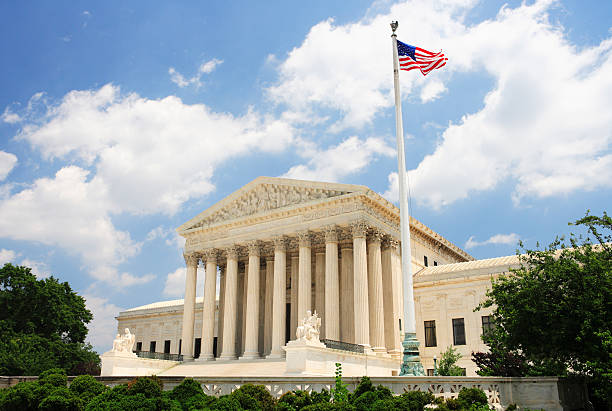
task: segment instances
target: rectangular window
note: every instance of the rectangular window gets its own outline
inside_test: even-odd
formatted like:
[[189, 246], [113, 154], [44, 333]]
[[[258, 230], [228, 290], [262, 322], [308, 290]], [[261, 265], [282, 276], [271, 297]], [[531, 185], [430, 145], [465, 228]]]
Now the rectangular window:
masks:
[[466, 345], [464, 318], [452, 319], [453, 331], [453, 345]]
[[428, 257], [426, 256], [424, 256], [424, 266], [427, 267], [428, 265]]
[[182, 339], [179, 339], [179, 348], [178, 352], [179, 356], [181, 354], [182, 344]]
[[142, 342], [137, 342], [136, 345], [136, 351], [142, 351]]
[[424, 321], [425, 335], [425, 346], [428, 347], [433, 347], [437, 346], [436, 333], [436, 328], [435, 321], [433, 320], [431, 321]]
[[494, 327], [494, 325], [490, 316], [483, 316], [481, 317], [482, 323], [482, 334], [484, 335], [490, 331], [492, 331]]
[[438, 262], [436, 261], [434, 261], [434, 266], [438, 266]]
[[427, 376], [434, 376], [434, 369], [427, 369]]
[[170, 353], [170, 349], [171, 341], [169, 340], [165, 340], [164, 343], [164, 353]]
[[151, 341], [150, 343], [150, 347], [149, 351], [152, 352], [156, 352], [156, 341]]

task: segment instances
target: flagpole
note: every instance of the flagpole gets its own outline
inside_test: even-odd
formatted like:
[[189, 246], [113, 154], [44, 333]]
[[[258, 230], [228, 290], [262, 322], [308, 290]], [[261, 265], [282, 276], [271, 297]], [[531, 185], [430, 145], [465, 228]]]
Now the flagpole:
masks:
[[418, 349], [419, 343], [416, 337], [416, 325], [411, 256], [410, 229], [410, 220], [407, 199], [405, 156], [403, 130], [399, 78], [399, 68], [396, 31], [399, 22], [391, 22], [392, 35], [394, 83], [396, 118], [396, 130], [398, 161], [398, 171], [401, 241], [402, 272], [403, 284], [404, 331], [403, 350], [403, 358], [400, 375], [424, 375], [423, 368], [420, 362]]

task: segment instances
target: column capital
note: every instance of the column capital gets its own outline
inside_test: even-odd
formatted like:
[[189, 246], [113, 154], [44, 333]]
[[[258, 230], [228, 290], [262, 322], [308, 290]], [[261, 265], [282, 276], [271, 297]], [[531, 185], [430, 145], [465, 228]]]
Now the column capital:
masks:
[[274, 247], [275, 251], [285, 251], [286, 249], [287, 243], [288, 241], [286, 237], [287, 236], [281, 235], [273, 238]]
[[190, 253], [192, 254], [183, 254], [185, 262], [188, 267], [197, 267], [199, 260], [200, 259], [198, 255], [194, 253]]
[[311, 247], [311, 240], [312, 236], [310, 232], [308, 231], [302, 231], [304, 232], [299, 232], [297, 233], [298, 241], [300, 247]]
[[337, 243], [338, 241], [338, 229], [336, 225], [335, 224], [333, 225], [329, 225], [324, 227], [325, 238], [325, 242], [328, 243]]
[[368, 239], [368, 242], [372, 243], [376, 243], [380, 244], [382, 241], [384, 234], [381, 230], [375, 228], [375, 229], [372, 230]]
[[400, 245], [400, 241], [395, 239], [391, 237], [387, 237], [383, 239], [382, 246], [385, 249], [389, 248], [398, 251]]
[[249, 256], [255, 256], [259, 257], [260, 255], [261, 245], [259, 241], [255, 240], [255, 241], [248, 242], [247, 245]]
[[230, 259], [237, 259], [238, 257], [238, 247], [234, 245], [233, 245], [226, 247], [224, 250], [227, 258]]
[[217, 258], [218, 254], [218, 250], [216, 249], [209, 249], [204, 251], [202, 260], [207, 263], [209, 262], [213, 263], [214, 262], [216, 263]]
[[351, 224], [351, 229], [353, 237], [354, 238], [365, 238], [367, 234], [369, 227], [366, 223], [366, 222], [362, 220], [359, 220], [352, 223]]

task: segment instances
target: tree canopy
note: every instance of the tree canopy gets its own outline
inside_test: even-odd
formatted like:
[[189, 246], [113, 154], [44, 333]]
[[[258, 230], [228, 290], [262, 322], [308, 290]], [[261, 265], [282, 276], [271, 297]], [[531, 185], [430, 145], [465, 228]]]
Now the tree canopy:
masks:
[[474, 359], [479, 366], [482, 375], [542, 375], [577, 374], [598, 380], [609, 392], [612, 378], [612, 324], [610, 316], [612, 309], [612, 220], [605, 212], [601, 217], [591, 215], [587, 212], [586, 216], [570, 224], [587, 229], [583, 235], [572, 234], [566, 243], [564, 238], [558, 238], [543, 250], [522, 250], [520, 255], [521, 267], [508, 275], [493, 280], [485, 302], [478, 307], [493, 307], [494, 330], [482, 337], [491, 348], [491, 354], [475, 354]]
[[75, 375], [96, 370], [99, 364], [99, 357], [85, 341], [88, 330], [86, 325], [93, 319], [92, 313], [86, 308], [84, 299], [73, 291], [67, 282], [61, 282], [53, 277], [38, 280], [28, 267], [6, 264], [0, 270], [0, 375], [37, 375], [41, 372], [51, 368], [62, 368]]

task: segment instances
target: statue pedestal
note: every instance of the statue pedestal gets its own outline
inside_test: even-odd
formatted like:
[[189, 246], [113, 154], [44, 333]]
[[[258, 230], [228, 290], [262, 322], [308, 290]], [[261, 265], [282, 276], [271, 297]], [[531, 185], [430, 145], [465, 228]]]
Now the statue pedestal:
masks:
[[322, 343], [318, 341], [296, 340], [290, 342], [283, 348], [286, 353], [286, 370], [285, 375], [318, 376], [335, 376], [336, 363], [342, 363], [343, 376], [391, 376], [399, 369], [399, 361], [388, 356], [381, 357], [371, 351], [364, 353], [358, 353], [328, 348]]
[[155, 359], [140, 358], [136, 354], [128, 352], [123, 352], [109, 351], [100, 356], [101, 360], [101, 376], [147, 376], [157, 374], [173, 366], [180, 363], [176, 361], [159, 360]]

